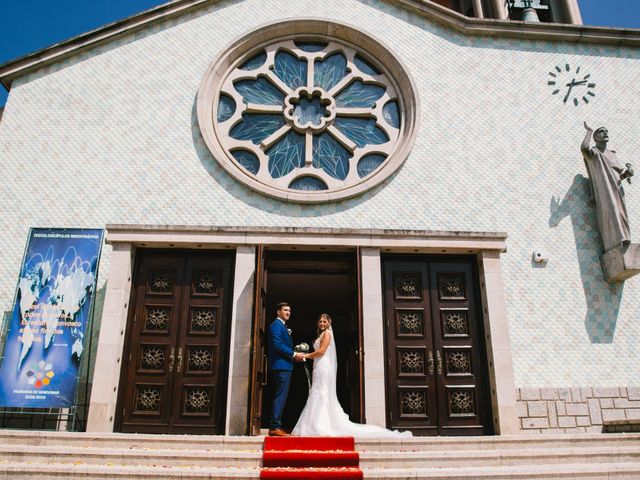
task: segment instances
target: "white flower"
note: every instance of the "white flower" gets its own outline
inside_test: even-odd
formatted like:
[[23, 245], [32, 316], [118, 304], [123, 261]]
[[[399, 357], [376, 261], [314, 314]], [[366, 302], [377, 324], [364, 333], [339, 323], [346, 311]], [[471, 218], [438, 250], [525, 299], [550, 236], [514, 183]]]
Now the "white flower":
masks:
[[288, 328], [287, 330], [289, 335], [291, 336], [292, 332], [292, 330]]

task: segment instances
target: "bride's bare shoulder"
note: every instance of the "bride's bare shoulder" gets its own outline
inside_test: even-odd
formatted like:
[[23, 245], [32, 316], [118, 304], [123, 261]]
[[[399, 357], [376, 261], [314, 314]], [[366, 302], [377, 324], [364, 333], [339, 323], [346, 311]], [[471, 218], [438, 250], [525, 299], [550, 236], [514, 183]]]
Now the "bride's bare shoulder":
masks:
[[332, 335], [332, 331], [328, 330], [324, 330], [317, 339], [321, 340], [325, 337], [329, 339], [331, 339]]

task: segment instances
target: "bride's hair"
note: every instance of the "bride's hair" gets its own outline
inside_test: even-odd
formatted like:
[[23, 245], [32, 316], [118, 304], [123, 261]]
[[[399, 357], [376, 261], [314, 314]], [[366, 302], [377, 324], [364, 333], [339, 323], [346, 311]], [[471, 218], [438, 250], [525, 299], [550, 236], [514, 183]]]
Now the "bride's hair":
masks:
[[[327, 329], [331, 330], [332, 322], [332, 320], [329, 314], [325, 313], [321, 313], [318, 319], [319, 320], [324, 318], [327, 321], [329, 325]], [[320, 336], [322, 332], [321, 333], [320, 329], [317, 329], [317, 334], [318, 338]]]

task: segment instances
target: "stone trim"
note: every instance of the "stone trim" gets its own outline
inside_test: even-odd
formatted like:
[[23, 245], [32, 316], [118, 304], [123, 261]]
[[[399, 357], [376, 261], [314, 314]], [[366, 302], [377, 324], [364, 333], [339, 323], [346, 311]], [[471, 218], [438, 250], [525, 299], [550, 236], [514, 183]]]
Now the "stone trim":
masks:
[[486, 352], [487, 358], [494, 431], [500, 435], [521, 433], [517, 412], [511, 343], [509, 335], [509, 329], [504, 282], [502, 271], [500, 253], [484, 251], [478, 255], [478, 269], [483, 315]]
[[[587, 27], [580, 25], [537, 23], [527, 23], [520, 21], [470, 18], [434, 3], [423, 0], [386, 0], [390, 3], [466, 35], [473, 36], [489, 36], [529, 40], [558, 41], [616, 46], [635, 47], [640, 46], [640, 29], [631, 29], [596, 27]], [[222, 0], [175, 0], [165, 4], [106, 26], [59, 43], [0, 65], [0, 82], [8, 91], [15, 79], [43, 67], [47, 66], [119, 38], [126, 36], [158, 23], [211, 4], [218, 3]]]
[[477, 253], [481, 251], [505, 252], [507, 234], [502, 232], [472, 232], [450, 231], [319, 228], [309, 227], [221, 227], [165, 225], [125, 225], [107, 224], [107, 240], [108, 244], [129, 243], [142, 247], [169, 248], [233, 248], [239, 245], [267, 244], [274, 249], [288, 249], [300, 246], [315, 248], [331, 247], [337, 250], [349, 250], [356, 246], [377, 248], [381, 248], [383, 252], [438, 253]]
[[602, 432], [605, 423], [613, 421], [640, 419], [640, 387], [570, 387], [565, 388], [516, 388], [518, 415], [522, 430], [526, 433], [591, 433]]
[[114, 245], [111, 255], [111, 263], [105, 291], [105, 298], [101, 321], [101, 330], [98, 338], [97, 353], [95, 358], [87, 425], [86, 432], [112, 432], [114, 428], [121, 371], [121, 361], [124, 349], [124, 336], [127, 324], [128, 309], [131, 292], [131, 287], [135, 258], [135, 247], [129, 243]]
[[386, 364], [384, 349], [384, 318], [382, 276], [382, 265], [380, 249], [372, 248], [361, 248], [362, 288], [362, 305], [364, 365], [364, 410], [366, 423], [377, 425], [386, 425], [387, 409], [385, 391]]
[[225, 435], [243, 435], [247, 433], [249, 405], [249, 390], [251, 375], [251, 357], [252, 343], [246, 340], [251, 337], [253, 319], [252, 315], [255, 274], [256, 250], [255, 246], [240, 246], [236, 250], [233, 278], [233, 285], [231, 309], [228, 363], [228, 378], [225, 423]]

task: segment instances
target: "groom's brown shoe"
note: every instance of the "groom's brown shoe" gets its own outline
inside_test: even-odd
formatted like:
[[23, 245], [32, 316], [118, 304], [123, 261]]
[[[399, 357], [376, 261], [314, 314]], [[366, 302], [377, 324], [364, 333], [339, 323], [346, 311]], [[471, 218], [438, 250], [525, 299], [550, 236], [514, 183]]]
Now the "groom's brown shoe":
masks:
[[271, 436], [291, 436], [290, 434], [285, 431], [281, 429], [270, 429], [268, 433], [270, 437]]

